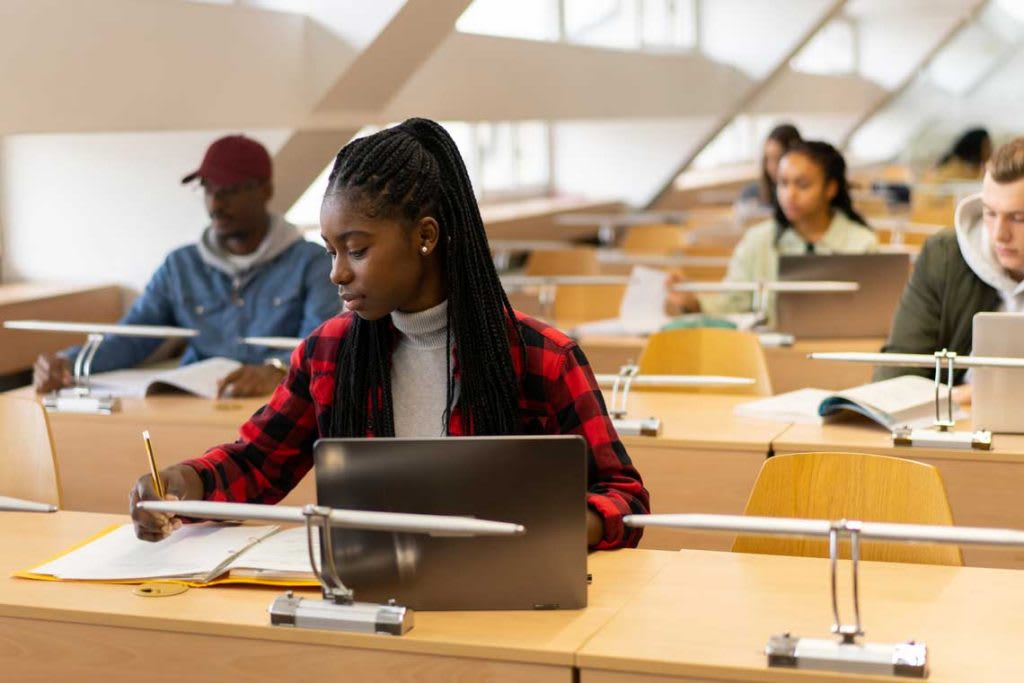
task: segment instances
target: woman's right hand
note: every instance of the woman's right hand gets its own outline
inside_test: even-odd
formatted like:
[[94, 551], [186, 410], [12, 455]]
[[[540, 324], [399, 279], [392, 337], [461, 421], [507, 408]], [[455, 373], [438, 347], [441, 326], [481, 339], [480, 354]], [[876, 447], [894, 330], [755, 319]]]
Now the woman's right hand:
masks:
[[696, 296], [693, 292], [682, 292], [672, 291], [671, 287], [676, 284], [688, 282], [685, 273], [682, 269], [676, 269], [671, 271], [666, 279], [666, 290], [667, 288], [665, 311], [666, 315], [676, 316], [691, 312], [698, 312], [700, 309], [700, 303]]
[[[130, 512], [137, 537], [149, 541], [161, 541], [182, 525], [181, 520], [170, 514], [143, 510], [137, 507], [138, 502], [144, 500], [159, 500], [151, 475], [147, 473], [138, 478], [130, 493]], [[174, 465], [159, 472], [165, 491], [164, 500], [194, 500], [203, 498], [202, 482], [194, 469], [186, 465]]]

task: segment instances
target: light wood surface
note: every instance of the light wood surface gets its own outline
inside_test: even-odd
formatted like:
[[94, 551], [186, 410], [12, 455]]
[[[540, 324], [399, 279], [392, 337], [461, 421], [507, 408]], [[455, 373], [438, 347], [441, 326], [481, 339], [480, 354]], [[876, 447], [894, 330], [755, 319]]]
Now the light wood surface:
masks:
[[[824, 425], [791, 425], [772, 443], [775, 454], [815, 451], [852, 451], [906, 458], [933, 465], [938, 469], [945, 485], [955, 523], [959, 525], [1024, 529], [1024, 507], [1021, 503], [1021, 493], [1024, 489], [1024, 435], [999, 434], [993, 435], [993, 450], [989, 451], [899, 447], [893, 446], [889, 431], [865, 419], [853, 418], [842, 422]], [[1024, 550], [963, 547], [964, 562], [969, 566], [1024, 568]], [[957, 426], [963, 430], [970, 430], [970, 421], [966, 420]]]
[[685, 390], [694, 393], [731, 393], [756, 396], [768, 396], [773, 393], [765, 356], [758, 337], [752, 333], [729, 329], [711, 328], [687, 328], [656, 332], [650, 336], [638, 363], [639, 373], [644, 374], [701, 374], [746, 377], [754, 380], [754, 385], [731, 388], [697, 387]]
[[320, 679], [327, 672], [343, 673], [346, 681], [437, 681], [470, 680], [571, 682], [576, 650], [674, 558], [674, 554], [635, 550], [592, 554], [587, 567], [594, 579], [589, 591], [589, 607], [583, 610], [505, 612], [418, 612], [412, 632], [400, 638], [269, 626], [266, 607], [281, 589], [250, 587], [197, 588], [177, 596], [153, 599], [135, 596], [130, 586], [40, 582], [9, 578], [10, 572], [35, 565], [110, 524], [127, 522], [124, 516], [63, 512], [52, 515], [5, 514], [0, 520], [0, 661], [5, 680], [181, 681], [275, 681]]
[[59, 475], [46, 413], [42, 406], [34, 400], [0, 396], [0, 434], [4, 434], [0, 446], [0, 495], [18, 498], [61, 506], [62, 501]]
[[[806, 355], [812, 352], [853, 351], [877, 352], [885, 341], [880, 338], [797, 340], [792, 346], [763, 348], [772, 388], [775, 394], [784, 393], [809, 386], [837, 391], [870, 382], [872, 367], [865, 364], [809, 360]], [[636, 362], [646, 346], [646, 338], [638, 336], [585, 335], [578, 341], [597, 373], [617, 372], [621, 366], [630, 361]]]
[[575, 247], [563, 250], [555, 251], [542, 250], [533, 252], [528, 256], [525, 267], [525, 275], [530, 276], [579, 275], [597, 275], [600, 271], [596, 247]]
[[[734, 416], [733, 409], [736, 404], [749, 400], [750, 396], [633, 391], [630, 397], [629, 416], [633, 418], [660, 417], [664, 425], [663, 433], [657, 437], [621, 437], [627, 451], [641, 475], [651, 495], [652, 511], [660, 513], [700, 512], [730, 514], [742, 514], [750, 491], [768, 452], [771, 441], [786, 428], [786, 424]], [[728, 551], [734, 538], [726, 534], [708, 534], [648, 528], [641, 542], [643, 548], [674, 550], [684, 547]], [[610, 391], [605, 391], [606, 401], [610, 400]]]
[[609, 284], [607, 285], [559, 285], [555, 291], [552, 315], [554, 320], [558, 320], [560, 329], [569, 329], [581, 323], [600, 320], [605, 320], [618, 317], [622, 300], [627, 285]]
[[[121, 410], [111, 415], [48, 413], [63, 488], [64, 508], [79, 511], [122, 513], [127, 510], [129, 489], [138, 477], [146, 473], [148, 465], [141, 435], [143, 430], [149, 430], [158, 464], [164, 466], [201, 455], [211, 447], [236, 440], [240, 426], [264, 403], [264, 399], [209, 400], [186, 395], [161, 395], [142, 399], [121, 399]], [[307, 476], [286, 500], [291, 504], [304, 504], [315, 501], [315, 488], [312, 477]], [[6, 394], [34, 399], [33, 390], [26, 388]]]
[[18, 372], [31, 368], [38, 354], [58, 351], [71, 345], [80, 344], [85, 340], [80, 334], [59, 334], [6, 329], [2, 327], [2, 321], [20, 319], [39, 319], [84, 322], [114, 322], [120, 318], [123, 308], [122, 297], [119, 287], [112, 285], [81, 287], [48, 283], [17, 283], [0, 285], [0, 358], [0, 375]]
[[570, 197], [552, 197], [525, 200], [481, 206], [481, 212], [488, 238], [495, 240], [567, 240], [591, 238], [597, 235], [598, 225], [562, 225], [557, 222], [557, 216], [578, 213], [612, 214], [622, 212], [625, 207], [621, 202], [609, 201], [591, 201]]
[[630, 253], [652, 253], [662, 255], [681, 252], [687, 245], [686, 234], [686, 226], [678, 224], [651, 224], [649, 225], [633, 225], [626, 230], [620, 245], [623, 250]]
[[[799, 636], [828, 639], [831, 622], [827, 559], [683, 551], [581, 649], [578, 658], [582, 683], [754, 681], [822, 683], [826, 681], [901, 680], [767, 668], [764, 647], [770, 635], [788, 631]], [[892, 643], [914, 639], [926, 642], [929, 650], [932, 683], [1017, 681], [1024, 666], [1024, 651], [1019, 647], [1024, 591], [1024, 573], [1005, 570], [867, 562], [861, 565], [861, 613], [869, 642]], [[841, 609], [849, 611], [848, 562], [841, 563]]]
[[[953, 519], [941, 477], [933, 466], [914, 461], [878, 455], [853, 453], [819, 452], [775, 456], [765, 461], [753, 488], [745, 510], [746, 515], [811, 519], [852, 519], [864, 521], [919, 524], [952, 525]], [[963, 562], [959, 547], [947, 545], [866, 542], [861, 545], [860, 557], [866, 560], [939, 564], [961, 566]], [[737, 538], [732, 550], [743, 552], [816, 557], [829, 557], [828, 541], [798, 538], [741, 535]], [[843, 557], [849, 557], [848, 546], [843, 543]]]

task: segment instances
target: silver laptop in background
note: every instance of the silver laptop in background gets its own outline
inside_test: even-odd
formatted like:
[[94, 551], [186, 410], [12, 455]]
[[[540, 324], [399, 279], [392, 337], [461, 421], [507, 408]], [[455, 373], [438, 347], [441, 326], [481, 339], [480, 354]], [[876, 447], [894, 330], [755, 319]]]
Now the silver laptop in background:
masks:
[[852, 255], [814, 255], [780, 256], [779, 261], [779, 279], [785, 281], [851, 281], [859, 283], [859, 291], [830, 293], [777, 293], [775, 329], [800, 339], [888, 337], [892, 321], [902, 293], [908, 282], [911, 270], [910, 255], [905, 253], [876, 253]]
[[[1024, 433], [1024, 369], [976, 368], [971, 371], [972, 395], [972, 419], [974, 428], [1006, 433]], [[973, 317], [972, 346], [972, 355], [1020, 358], [1024, 357], [1024, 314], [981, 312]]]
[[379, 511], [466, 516], [523, 524], [527, 533], [518, 537], [444, 537], [337, 529], [332, 535], [339, 575], [360, 601], [380, 602], [393, 598], [400, 604], [418, 610], [576, 609], [587, 605], [586, 481], [587, 453], [585, 440], [577, 436], [519, 436], [415, 439], [320, 439], [314, 446], [317, 503], [330, 507]]

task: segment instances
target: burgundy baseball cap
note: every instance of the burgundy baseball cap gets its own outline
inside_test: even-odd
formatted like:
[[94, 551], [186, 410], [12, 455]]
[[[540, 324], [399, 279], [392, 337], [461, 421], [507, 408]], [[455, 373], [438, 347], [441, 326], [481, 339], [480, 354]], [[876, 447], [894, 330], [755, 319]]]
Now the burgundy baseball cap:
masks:
[[188, 183], [196, 179], [206, 180], [216, 186], [227, 187], [237, 185], [250, 180], [270, 181], [272, 173], [272, 165], [270, 156], [265, 147], [257, 141], [242, 135], [229, 135], [214, 141], [207, 150], [199, 168], [182, 179], [182, 183]]

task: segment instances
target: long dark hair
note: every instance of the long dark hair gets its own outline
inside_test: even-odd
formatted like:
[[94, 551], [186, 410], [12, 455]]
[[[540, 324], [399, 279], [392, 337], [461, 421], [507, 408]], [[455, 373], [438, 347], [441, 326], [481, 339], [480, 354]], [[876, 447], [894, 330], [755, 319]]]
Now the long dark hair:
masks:
[[[836, 194], [829, 203], [832, 208], [843, 212], [849, 219], [870, 229], [866, 220], [854, 209], [846, 176], [846, 162], [841, 153], [830, 144], [822, 141], [803, 141], [790, 148], [782, 158], [795, 154], [802, 154], [823, 170], [826, 185], [831, 181], [835, 181], [837, 188]], [[787, 229], [792, 226], [791, 222], [782, 210], [780, 205], [775, 202], [776, 242]]]
[[991, 149], [991, 140], [988, 131], [983, 128], [974, 128], [966, 131], [959, 137], [950, 149], [940, 160], [940, 166], [953, 160], [958, 159], [973, 166], [980, 167], [986, 160], [982, 158], [985, 142], [988, 141]]
[[[348, 144], [337, 154], [324, 198], [341, 195], [369, 217], [394, 219], [409, 226], [425, 216], [434, 216], [439, 226], [447, 301], [448, 380], [445, 425], [456, 400], [467, 432], [478, 434], [511, 434], [519, 431], [518, 383], [511, 352], [513, 342], [526, 357], [511, 305], [501, 285], [491, 257], [482, 220], [465, 165], [452, 138], [439, 124], [417, 117]], [[394, 436], [390, 357], [394, 339], [390, 315], [372, 322], [354, 315], [339, 352], [331, 428], [331, 436]], [[460, 376], [457, 400], [451, 364], [453, 349]]]
[[[802, 141], [801, 134], [793, 124], [783, 123], [774, 127], [766, 138], [765, 143], [773, 141], [779, 144], [783, 150], [783, 154], [794, 146]], [[768, 173], [764, 159], [762, 156], [761, 167], [761, 197], [764, 202], [773, 206], [777, 205], [776, 196], [776, 183]]]

